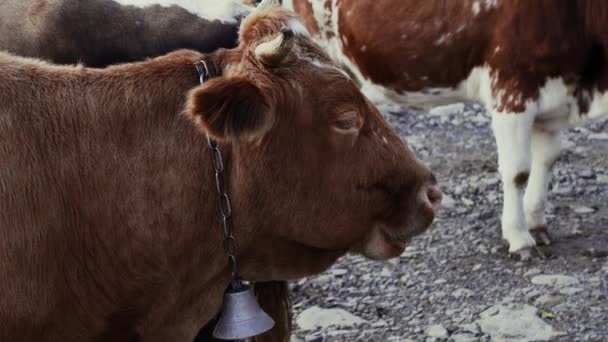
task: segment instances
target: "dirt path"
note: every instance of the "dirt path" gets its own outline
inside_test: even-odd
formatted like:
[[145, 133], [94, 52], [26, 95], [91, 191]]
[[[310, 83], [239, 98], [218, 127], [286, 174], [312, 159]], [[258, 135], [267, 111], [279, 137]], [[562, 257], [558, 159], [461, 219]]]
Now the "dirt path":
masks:
[[477, 106], [457, 106], [438, 114], [407, 113], [400, 109], [384, 107], [388, 120], [413, 145], [419, 156], [430, 164], [439, 177], [447, 201], [431, 231], [418, 239], [401, 258], [383, 263], [372, 262], [356, 256], [345, 257], [331, 269], [321, 275], [292, 284], [297, 338], [308, 341], [544, 341], [608, 341], [608, 160], [608, 121], [568, 131], [563, 138], [565, 149], [554, 171], [550, 197], [552, 203], [547, 212], [554, 244], [543, 250], [547, 257], [522, 262], [508, 257], [507, 250], [500, 237], [499, 226], [502, 198], [496, 162], [496, 153], [488, 116]]

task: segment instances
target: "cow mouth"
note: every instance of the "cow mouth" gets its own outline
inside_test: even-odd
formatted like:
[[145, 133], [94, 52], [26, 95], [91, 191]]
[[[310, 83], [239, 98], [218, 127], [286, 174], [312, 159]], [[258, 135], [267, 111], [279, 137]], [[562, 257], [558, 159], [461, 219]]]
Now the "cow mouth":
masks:
[[411, 237], [402, 234], [398, 234], [392, 229], [384, 225], [380, 225], [378, 228], [381, 235], [386, 245], [389, 249], [391, 253], [389, 254], [397, 254], [399, 255], [403, 253], [410, 242], [411, 241]]

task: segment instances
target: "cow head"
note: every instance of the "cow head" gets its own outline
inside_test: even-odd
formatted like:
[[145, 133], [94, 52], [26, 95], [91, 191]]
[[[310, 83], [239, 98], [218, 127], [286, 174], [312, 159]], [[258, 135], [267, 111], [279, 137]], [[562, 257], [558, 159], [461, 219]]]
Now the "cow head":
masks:
[[222, 76], [210, 80], [190, 93], [188, 112], [200, 127], [223, 145], [231, 160], [229, 180], [243, 278], [254, 280], [289, 279], [322, 271], [346, 252], [360, 253], [372, 259], [384, 259], [400, 255], [412, 237], [423, 232], [432, 222], [442, 197], [431, 171], [418, 161], [413, 153], [354, 84], [309, 37], [306, 30], [293, 14], [266, 1], [241, 23], [239, 48], [217, 52], [213, 57], [222, 71]]

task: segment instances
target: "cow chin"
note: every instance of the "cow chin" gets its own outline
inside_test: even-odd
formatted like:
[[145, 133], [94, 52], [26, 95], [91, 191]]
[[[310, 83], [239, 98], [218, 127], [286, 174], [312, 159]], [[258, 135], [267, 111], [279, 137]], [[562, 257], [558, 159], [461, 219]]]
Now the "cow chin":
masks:
[[409, 238], [401, 237], [396, 237], [395, 234], [391, 234], [389, 228], [381, 224], [376, 224], [372, 230], [367, 236], [364, 242], [352, 251], [373, 260], [384, 260], [400, 256], [405, 251], [406, 247], [409, 242]]

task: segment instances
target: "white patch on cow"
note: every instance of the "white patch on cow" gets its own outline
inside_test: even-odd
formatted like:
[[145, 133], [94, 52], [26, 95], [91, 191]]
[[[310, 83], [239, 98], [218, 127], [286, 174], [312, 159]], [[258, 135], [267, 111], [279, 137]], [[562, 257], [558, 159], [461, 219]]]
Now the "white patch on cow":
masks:
[[490, 9], [496, 7], [498, 3], [498, 0], [485, 0], [485, 4], [487, 9]]
[[402, 41], [403, 40], [407, 39], [407, 35], [406, 34], [402, 34], [401, 37]]
[[283, 0], [282, 3], [282, 5], [283, 7], [292, 11], [294, 11], [293, 0]]
[[531, 171], [524, 197], [524, 209], [527, 226], [531, 229], [546, 225], [545, 212], [547, 201], [549, 183], [551, 176], [551, 168], [554, 162], [558, 158], [561, 148], [561, 144], [559, 130], [553, 131], [538, 127], [534, 127], [532, 133], [531, 141], [532, 161]]
[[128, 6], [129, 5], [141, 8], [157, 5], [167, 7], [176, 6], [181, 7], [189, 12], [207, 20], [219, 20], [228, 23], [236, 23], [238, 17], [249, 14], [254, 8], [246, 5], [240, 0], [157, 0], [113, 0], [122, 5]]
[[472, 12], [476, 17], [482, 10], [489, 10], [497, 6], [498, 4], [498, 0], [477, 0], [472, 3]]
[[472, 5], [472, 11], [475, 16], [479, 14], [481, 9], [479, 1], [474, 1]]
[[307, 37], [311, 35], [310, 34], [306, 27], [304, 26], [300, 20], [293, 18], [292, 18], [287, 21], [287, 27], [296, 35]]
[[360, 51], [363, 52], [367, 51], [367, 47], [366, 45], [362, 45], [360, 48]]
[[571, 90], [565, 83], [561, 77], [549, 78], [539, 92], [538, 107], [538, 112], [545, 113], [556, 111], [558, 108], [574, 101]]
[[501, 51], [501, 47], [500, 46], [496, 46], [496, 48], [495, 48], [493, 53], [496, 54], [497, 54]]
[[588, 117], [594, 119], [602, 117], [608, 115], [608, 91], [604, 92], [603, 93], [596, 89], [593, 94], [592, 101], [589, 108]]

